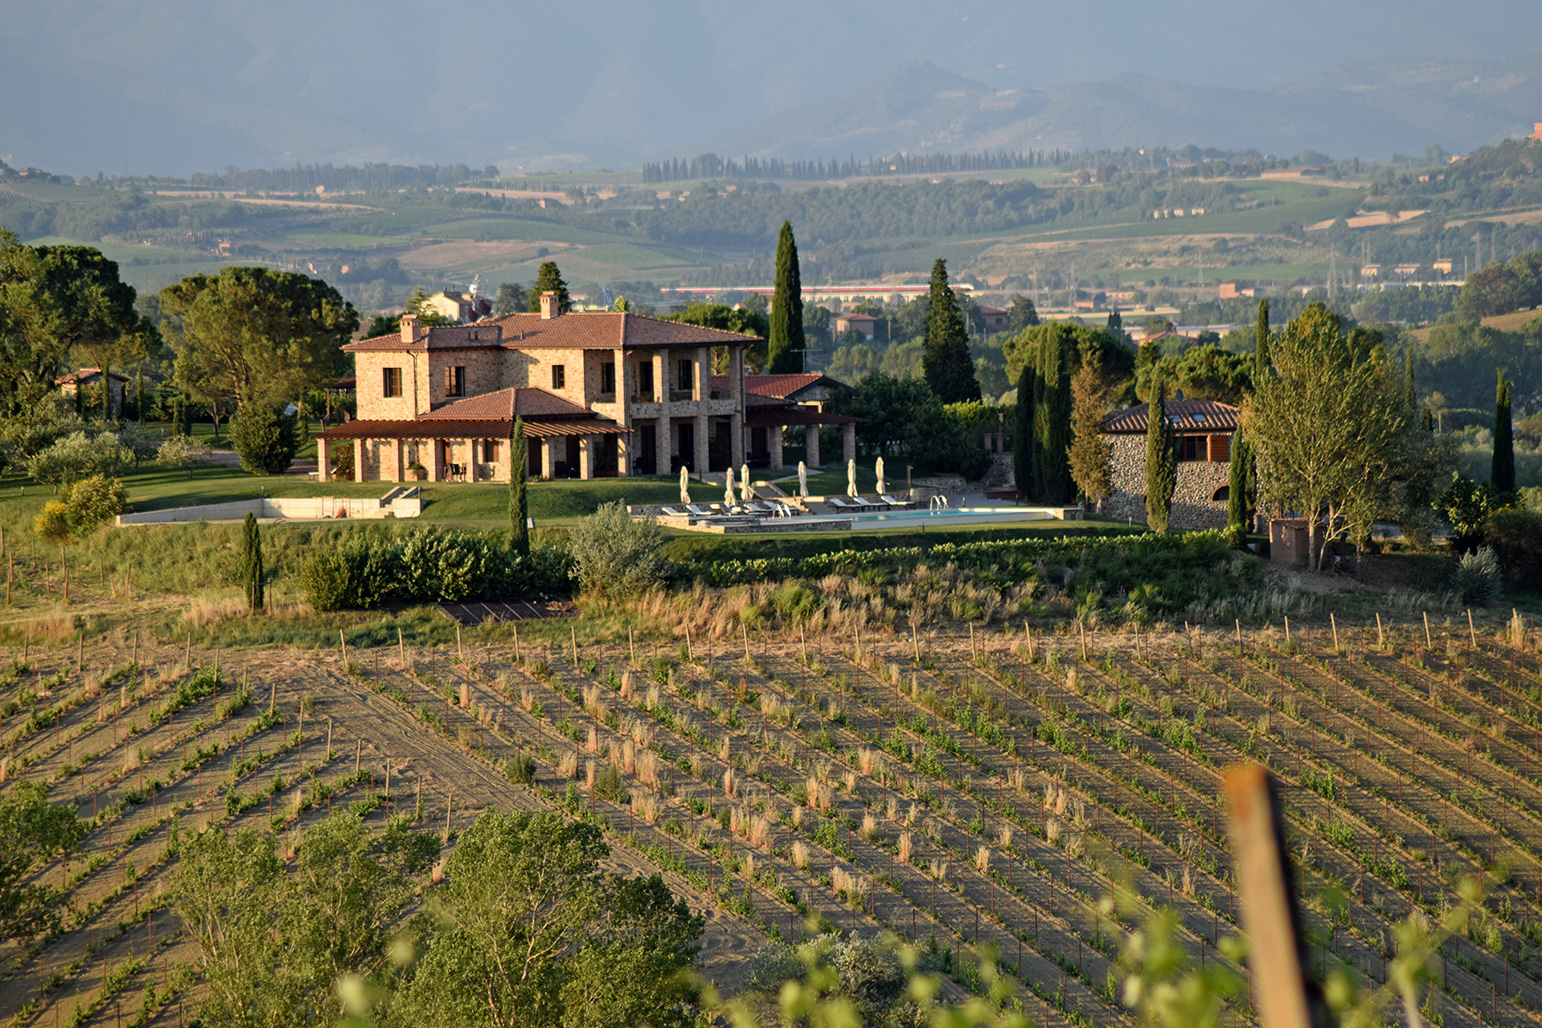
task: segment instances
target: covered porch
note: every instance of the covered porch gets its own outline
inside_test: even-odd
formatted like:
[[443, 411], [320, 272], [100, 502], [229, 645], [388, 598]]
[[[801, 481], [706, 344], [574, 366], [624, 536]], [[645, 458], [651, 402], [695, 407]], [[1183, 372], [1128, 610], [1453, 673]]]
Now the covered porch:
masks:
[[352, 421], [317, 434], [318, 446], [329, 452], [318, 464], [318, 480], [329, 481], [341, 446], [351, 448], [354, 481], [508, 482], [514, 459], [523, 459], [527, 477], [545, 479], [610, 477], [627, 473], [628, 451], [626, 430], [612, 421], [596, 418], [525, 419], [525, 453], [513, 455], [509, 446], [513, 420], [458, 422], [448, 419], [416, 419], [408, 421]]
[[794, 429], [802, 438], [805, 463], [809, 466], [822, 466], [821, 430], [827, 427], [839, 428], [841, 436], [841, 465], [857, 457], [856, 426], [861, 419], [851, 416], [823, 412], [812, 406], [791, 405], [779, 407], [753, 406], [746, 415], [745, 458], [750, 467], [777, 470], [785, 468], [788, 429]]

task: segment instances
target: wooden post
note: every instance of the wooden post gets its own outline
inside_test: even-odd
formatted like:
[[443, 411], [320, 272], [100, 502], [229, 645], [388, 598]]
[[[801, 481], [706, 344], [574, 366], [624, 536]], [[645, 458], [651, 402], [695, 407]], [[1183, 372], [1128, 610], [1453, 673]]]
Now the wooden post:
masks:
[[1330, 611], [1330, 623], [1332, 628], [1333, 642], [1335, 653], [1339, 652], [1339, 642], [1336, 624], [1336, 615]]
[[1384, 649], [1384, 637], [1382, 624], [1379, 613], [1378, 611], [1376, 614], [1376, 619], [1378, 631], [1378, 649]]
[[743, 635], [745, 651], [745, 656], [746, 664], [750, 663], [752, 659], [751, 654], [747, 631], [747, 625], [741, 624]]
[[271, 716], [275, 711], [276, 699], [276, 678], [270, 685], [270, 703], [268, 712]]
[[356, 775], [360, 770], [362, 751], [362, 740], [356, 740], [356, 750], [355, 773]]
[[628, 629], [628, 634], [630, 661], [633, 666], [636, 666], [635, 642], [634, 638], [633, 629], [629, 624]]
[[340, 628], [339, 634], [341, 657], [345, 671], [347, 667], [347, 658], [346, 641], [344, 631]]
[[576, 669], [579, 665], [578, 650], [576, 640], [576, 625], [570, 622], [570, 631], [573, 660], [573, 664]]
[[1241, 893], [1243, 925], [1251, 941], [1248, 963], [1258, 987], [1258, 1011], [1262, 1028], [1307, 1028], [1314, 1023], [1307, 996], [1297, 927], [1299, 916], [1292, 898], [1290, 876], [1279, 828], [1279, 813], [1265, 769], [1257, 765], [1236, 765], [1226, 769], [1224, 777], [1231, 819], [1231, 835]]
[[1473, 620], [1470, 608], [1468, 608], [1466, 612], [1469, 625], [1470, 642], [1475, 651], [1477, 648]]
[[1424, 629], [1426, 637], [1426, 643], [1427, 649], [1432, 649], [1433, 647], [1431, 638], [1427, 610], [1423, 614]]

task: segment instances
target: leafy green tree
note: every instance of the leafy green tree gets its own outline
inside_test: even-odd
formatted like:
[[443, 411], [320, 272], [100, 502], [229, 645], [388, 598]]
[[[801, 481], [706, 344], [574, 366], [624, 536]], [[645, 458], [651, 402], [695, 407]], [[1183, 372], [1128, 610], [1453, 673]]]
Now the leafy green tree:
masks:
[[121, 442], [117, 434], [110, 432], [101, 432], [94, 435], [84, 431], [77, 431], [54, 439], [51, 444], [33, 453], [25, 462], [27, 474], [35, 480], [52, 486], [57, 490], [80, 479], [95, 475], [115, 478], [122, 475], [134, 461], [134, 453]]
[[1036, 380], [1036, 367], [1032, 362], [1024, 360], [1017, 381], [1016, 393], [1017, 397], [1014, 412], [1014, 442], [1013, 463], [1014, 479], [1018, 499], [1028, 499], [1033, 492], [1033, 433]]
[[386, 336], [398, 335], [400, 331], [400, 316], [382, 314], [375, 315], [363, 332], [361, 338], [374, 338]]
[[74, 353], [108, 353], [126, 337], [146, 329], [134, 307], [135, 290], [119, 280], [118, 265], [93, 248], [78, 246], [25, 246], [12, 233], [0, 227], [0, 413], [13, 414], [31, 407], [54, 389], [54, 381]]
[[1148, 425], [1146, 447], [1146, 503], [1148, 527], [1156, 534], [1167, 534], [1177, 474], [1177, 445], [1176, 434], [1165, 413], [1165, 384], [1158, 379], [1153, 397], [1148, 407]]
[[280, 412], [271, 405], [254, 403], [244, 407], [231, 424], [230, 437], [232, 447], [240, 457], [242, 469], [252, 474], [263, 475], [282, 474], [292, 462], [296, 449], [293, 418]]
[[358, 328], [358, 315], [333, 287], [320, 280], [261, 267], [230, 266], [213, 275], [193, 275], [161, 291], [162, 306], [176, 317], [181, 344], [177, 365], [178, 380], [195, 396], [228, 397], [235, 406], [277, 404], [298, 396], [307, 389], [323, 387], [347, 369], [346, 355], [340, 349]]
[[767, 371], [773, 374], [802, 373], [805, 344], [800, 272], [797, 249], [790, 222], [784, 221], [780, 231], [775, 261], [775, 282], [769, 318], [768, 352]]
[[173, 904], [198, 952], [197, 964], [208, 989], [201, 1012], [204, 1023], [256, 1028], [278, 1025], [332, 1025], [345, 1013], [339, 984], [348, 979], [382, 982], [389, 970], [391, 941], [438, 851], [437, 839], [393, 822], [378, 836], [354, 813], [338, 813], [306, 829], [296, 865], [291, 869], [275, 853], [274, 837], [247, 826], [232, 833], [220, 828], [190, 835], [182, 844], [172, 883]]
[[1095, 348], [1083, 347], [1080, 364], [1071, 381], [1071, 441], [1068, 458], [1071, 477], [1085, 502], [1095, 509], [1113, 492], [1110, 443], [1101, 427], [1106, 407], [1106, 393], [1102, 378], [1101, 360]]
[[530, 550], [528, 521], [527, 468], [528, 460], [523, 419], [516, 416], [509, 441], [510, 471], [508, 490], [508, 503], [510, 523], [510, 548], [521, 556], [528, 555]]
[[501, 317], [525, 311], [526, 291], [517, 283], [501, 283], [495, 298], [492, 312], [494, 316]]
[[555, 292], [557, 296], [557, 314], [565, 314], [572, 311], [572, 303], [568, 288], [555, 261], [546, 261], [539, 266], [536, 280], [530, 291], [530, 311], [540, 311], [540, 298], [546, 292]]
[[980, 399], [979, 385], [975, 378], [973, 362], [969, 352], [967, 335], [957, 299], [949, 284], [945, 259], [936, 259], [931, 275], [926, 342], [923, 363], [927, 383], [943, 403]]
[[243, 523], [242, 578], [249, 611], [255, 613], [264, 608], [264, 568], [260, 532], [256, 516], [248, 510]]
[[1505, 494], [1515, 492], [1515, 461], [1513, 439], [1511, 384], [1502, 369], [1497, 374], [1493, 444], [1490, 482], [1496, 493]]
[[685, 1028], [701, 1016], [695, 991], [682, 975], [695, 957], [704, 922], [670, 894], [659, 877], [626, 880], [603, 872], [600, 862], [610, 853], [597, 826], [587, 821], [569, 822], [554, 812], [483, 813], [458, 841], [445, 866], [446, 881], [437, 891], [437, 917], [424, 954], [401, 993], [392, 1015], [401, 1024], [453, 1024], [474, 1028], [522, 1028], [528, 1026], [650, 1025], [656, 1028]]
[[1015, 334], [1020, 332], [1024, 329], [1039, 324], [1040, 320], [1032, 299], [1020, 294], [1014, 294], [1009, 301], [1007, 317], [1008, 321], [1008, 331]]
[[[767, 354], [765, 341], [769, 334], [769, 320], [764, 312], [748, 307], [731, 307], [722, 304], [692, 303], [668, 316], [665, 320], [734, 332], [757, 337], [757, 341], [745, 346], [745, 361], [750, 370], [758, 373], [766, 367]], [[714, 367], [720, 373], [726, 371], [726, 351], [721, 351], [714, 356]]]
[[49, 861], [73, 852], [86, 831], [73, 804], [54, 806], [48, 803], [46, 785], [25, 779], [16, 782], [0, 800], [0, 837], [6, 841], [0, 848], [0, 940], [25, 942], [57, 925], [69, 894], [45, 882], [37, 873]]
[[86, 536], [128, 509], [125, 486], [120, 479], [97, 474], [83, 478], [66, 487], [63, 497], [71, 535], [77, 538]]
[[1429, 477], [1430, 467], [1404, 466], [1404, 452], [1416, 448], [1415, 413], [1408, 406], [1404, 381], [1386, 356], [1378, 335], [1357, 330], [1346, 333], [1338, 316], [1321, 304], [1312, 304], [1271, 340], [1272, 372], [1256, 383], [1242, 425], [1257, 453], [1261, 495], [1271, 506], [1296, 512], [1309, 523], [1311, 566], [1320, 567], [1324, 535], [1348, 527], [1356, 543], [1364, 544], [1374, 519], [1397, 504], [1400, 481]]
[[1244, 432], [1239, 429], [1232, 435], [1229, 459], [1228, 496], [1228, 525], [1234, 532], [1246, 532], [1252, 530], [1256, 500], [1256, 466], [1252, 449]]
[[658, 583], [663, 578], [665, 562], [660, 552], [662, 537], [655, 518], [649, 517], [633, 519], [620, 501], [601, 504], [594, 514], [581, 519], [570, 535], [570, 548], [575, 564], [576, 577], [585, 591], [604, 596], [623, 597], [637, 593]]

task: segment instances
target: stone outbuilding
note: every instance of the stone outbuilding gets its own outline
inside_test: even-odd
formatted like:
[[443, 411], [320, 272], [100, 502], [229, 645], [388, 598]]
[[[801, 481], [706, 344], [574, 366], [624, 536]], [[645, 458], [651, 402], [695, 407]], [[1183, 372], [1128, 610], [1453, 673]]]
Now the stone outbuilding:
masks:
[[[96, 393], [97, 398], [94, 403], [100, 405], [100, 391], [103, 375], [101, 369], [93, 367], [79, 369], [55, 380], [55, 385], [59, 386], [62, 394], [78, 402], [80, 398]], [[109, 371], [106, 376], [110, 386], [110, 406], [113, 417], [122, 415], [129, 380], [125, 376]]]
[[[1175, 399], [1166, 403], [1166, 415], [1176, 434], [1178, 451], [1177, 479], [1170, 515], [1170, 528], [1180, 531], [1224, 528], [1228, 519], [1230, 442], [1238, 426], [1239, 408], [1216, 401]], [[1102, 429], [1109, 438], [1114, 492], [1104, 503], [1102, 512], [1112, 517], [1146, 521], [1146, 439], [1149, 404], [1139, 404], [1106, 415]]]

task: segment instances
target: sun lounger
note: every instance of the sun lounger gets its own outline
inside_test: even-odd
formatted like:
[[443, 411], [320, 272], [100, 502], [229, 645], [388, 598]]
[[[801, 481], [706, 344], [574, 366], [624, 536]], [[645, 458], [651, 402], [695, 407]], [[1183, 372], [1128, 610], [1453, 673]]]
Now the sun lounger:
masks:
[[757, 500], [752, 500], [743, 505], [750, 512], [763, 515], [774, 515], [777, 509], [770, 504]]
[[866, 510], [865, 505], [844, 497], [837, 496], [827, 497], [825, 503], [837, 511], [855, 511]]
[[907, 499], [900, 499], [888, 494], [880, 494], [879, 498], [881, 502], [890, 506], [899, 508], [908, 509], [912, 506], [912, 502]]
[[696, 504], [689, 504], [685, 509], [692, 515], [698, 517], [711, 517], [716, 515], [716, 511]]
[[674, 517], [684, 517], [689, 516], [687, 512], [679, 510], [673, 507], [667, 506], [660, 507], [662, 515]]

